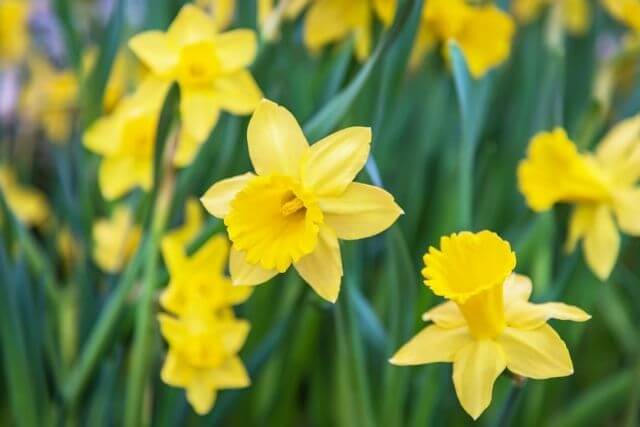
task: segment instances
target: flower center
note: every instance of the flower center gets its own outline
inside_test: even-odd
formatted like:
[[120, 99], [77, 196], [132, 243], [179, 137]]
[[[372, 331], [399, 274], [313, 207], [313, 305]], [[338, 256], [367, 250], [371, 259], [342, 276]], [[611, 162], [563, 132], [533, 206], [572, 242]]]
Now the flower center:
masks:
[[128, 120], [124, 127], [124, 144], [121, 148], [124, 154], [130, 155], [138, 159], [146, 160], [151, 158], [153, 154], [153, 148], [155, 143], [156, 121], [151, 113], [143, 116], [134, 117]]
[[181, 84], [190, 85], [199, 85], [211, 82], [219, 72], [220, 66], [214, 43], [209, 41], [201, 41], [183, 47], [180, 54], [180, 62], [178, 68], [178, 79]]
[[313, 251], [317, 243], [319, 227], [323, 222], [323, 215], [314, 196], [303, 188], [300, 183], [290, 177], [279, 175], [255, 176], [232, 202], [230, 211], [225, 219], [230, 239], [236, 249], [245, 252], [247, 262], [257, 264], [266, 269], [284, 272], [294, 262]]

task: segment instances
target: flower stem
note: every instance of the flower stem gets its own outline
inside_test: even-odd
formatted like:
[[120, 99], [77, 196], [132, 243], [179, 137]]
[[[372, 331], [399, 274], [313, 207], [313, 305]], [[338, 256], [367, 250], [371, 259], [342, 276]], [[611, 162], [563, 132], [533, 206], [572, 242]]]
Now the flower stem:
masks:
[[497, 427], [506, 427], [511, 425], [511, 419], [515, 411], [522, 391], [526, 383], [526, 379], [518, 376], [514, 376], [509, 393], [498, 418], [496, 424]]
[[151, 365], [150, 361], [154, 328], [153, 321], [154, 292], [158, 278], [159, 248], [161, 239], [165, 228], [172, 195], [174, 182], [173, 177], [166, 176], [159, 194], [151, 224], [151, 236], [145, 252], [144, 279], [136, 313], [133, 343], [126, 393], [124, 421], [125, 427], [137, 427], [141, 425], [142, 411], [144, 400], [144, 389]]

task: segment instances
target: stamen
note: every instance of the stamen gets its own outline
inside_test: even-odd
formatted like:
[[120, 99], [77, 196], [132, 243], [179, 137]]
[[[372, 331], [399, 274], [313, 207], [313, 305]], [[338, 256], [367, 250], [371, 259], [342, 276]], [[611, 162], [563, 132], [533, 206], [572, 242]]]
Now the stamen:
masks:
[[297, 198], [295, 198], [283, 204], [281, 208], [281, 212], [284, 216], [288, 216], [298, 211], [304, 207], [303, 201]]

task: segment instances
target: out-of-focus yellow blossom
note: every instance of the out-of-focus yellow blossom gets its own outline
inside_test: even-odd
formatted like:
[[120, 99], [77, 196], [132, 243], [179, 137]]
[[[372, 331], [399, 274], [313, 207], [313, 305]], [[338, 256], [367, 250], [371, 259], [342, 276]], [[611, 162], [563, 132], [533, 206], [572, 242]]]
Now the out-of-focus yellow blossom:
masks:
[[138, 88], [135, 93], [123, 99], [112, 114], [98, 119], [84, 134], [83, 142], [88, 149], [103, 156], [98, 175], [100, 188], [105, 198], [112, 200], [118, 198], [138, 186], [147, 191], [151, 188], [153, 176], [153, 156], [159, 115], [168, 87], [164, 82], [150, 76]]
[[640, 33], [640, 0], [601, 0], [604, 6], [612, 16], [627, 26], [635, 32]]
[[36, 226], [43, 225], [49, 217], [50, 209], [43, 193], [37, 189], [21, 185], [18, 181], [13, 171], [7, 165], [0, 165], [0, 188], [9, 207], [19, 220], [26, 224]]
[[491, 403], [493, 385], [498, 376], [506, 369], [519, 376], [536, 379], [543, 379], [566, 376], [574, 372], [567, 346], [546, 321], [550, 319], [585, 321], [591, 317], [579, 308], [555, 302], [540, 304], [528, 303], [532, 287], [531, 282], [527, 277], [513, 274], [516, 258], [508, 243], [492, 232], [483, 231], [478, 233], [464, 232], [441, 238], [439, 250], [431, 247], [424, 257], [425, 267], [422, 272], [426, 285], [436, 294], [451, 300], [427, 311], [423, 316], [423, 320], [432, 322], [401, 348], [389, 361], [396, 365], [417, 365], [441, 362], [453, 362], [453, 380], [457, 396], [464, 410], [476, 420]]
[[247, 67], [254, 59], [257, 47], [256, 37], [254, 31], [241, 29], [217, 34], [215, 21], [202, 10], [192, 5], [185, 5], [166, 32], [156, 31], [149, 31], [136, 35], [130, 40], [129, 45], [136, 55], [150, 68], [151, 72], [167, 81], [177, 81], [180, 87], [180, 110], [183, 127], [183, 134], [199, 143], [205, 140], [216, 123], [221, 110], [240, 115], [250, 114], [263, 96]]
[[263, 100], [251, 118], [248, 128], [248, 145], [250, 158], [257, 174], [249, 173], [220, 181], [212, 186], [201, 199], [209, 213], [224, 220], [233, 245], [230, 257], [230, 271], [234, 284], [258, 285], [287, 270], [292, 264], [308, 284], [324, 299], [334, 303], [338, 296], [342, 274], [342, 265], [338, 238], [350, 240], [365, 238], [380, 233], [394, 223], [402, 211], [389, 193], [378, 187], [352, 182], [367, 161], [370, 149], [371, 129], [366, 127], [351, 127], [330, 135], [310, 146], [296, 120], [288, 110], [268, 100]]
[[[103, 106], [105, 113], [109, 113], [113, 111], [126, 92], [130, 85], [142, 80], [146, 72], [127, 50], [122, 49], [117, 54], [114, 60], [104, 93], [103, 102]], [[86, 50], [83, 59], [83, 68], [86, 73], [90, 72], [93, 68], [97, 59], [97, 49], [91, 48]]]
[[25, 55], [28, 46], [29, 38], [28, 26], [29, 4], [28, 0], [0, 0], [0, 65], [5, 64], [12, 64], [21, 60]]
[[69, 138], [71, 133], [74, 113], [77, 107], [78, 83], [76, 75], [69, 69], [58, 70], [41, 57], [31, 57], [29, 62], [30, 68], [29, 82], [24, 91], [21, 101], [21, 109], [22, 115], [32, 122], [41, 126], [49, 140], [56, 143], [65, 143]]
[[212, 408], [219, 389], [243, 388], [250, 385], [250, 379], [241, 359], [237, 354], [245, 342], [250, 327], [248, 321], [236, 319], [231, 309], [225, 310], [223, 314], [216, 313], [202, 306], [194, 305], [177, 318], [166, 314], [160, 314], [158, 318], [162, 334], [169, 344], [170, 348], [161, 371], [161, 380], [171, 386], [185, 388], [188, 401], [198, 414], [205, 414]]
[[312, 50], [317, 50], [328, 44], [353, 36], [355, 40], [356, 59], [362, 61], [369, 56], [371, 49], [373, 15], [374, 11], [386, 27], [392, 23], [396, 8], [395, 1], [385, 0], [312, 0], [305, 19], [304, 40], [307, 47]]
[[185, 218], [182, 226], [166, 234], [166, 237], [170, 238], [174, 241], [178, 242], [182, 247], [186, 247], [197, 235], [202, 228], [203, 220], [203, 213], [201, 204], [196, 198], [191, 198], [187, 200], [185, 208]]
[[279, 32], [279, 27], [282, 20], [295, 20], [303, 10], [312, 0], [258, 0], [258, 21], [262, 35], [267, 40], [271, 40], [275, 39]]
[[68, 227], [64, 226], [65, 227], [60, 228], [57, 234], [56, 239], [56, 245], [59, 252], [62, 260], [67, 271], [69, 271], [74, 261], [77, 257], [79, 253], [79, 248], [71, 232]]
[[564, 130], [559, 128], [550, 133], [542, 132], [534, 137], [529, 146], [527, 159], [521, 161], [518, 170], [519, 187], [531, 209], [538, 212], [547, 210], [557, 203], [568, 203], [574, 205], [570, 220], [566, 249], [573, 252], [579, 240], [583, 240], [583, 250], [587, 264], [601, 280], [607, 279], [614, 267], [619, 251], [620, 239], [618, 228], [633, 236], [640, 236], [640, 188], [637, 184], [640, 177], [640, 114], [622, 122], [613, 128], [600, 143], [595, 154], [579, 152]]
[[505, 61], [510, 55], [512, 38], [515, 31], [515, 25], [511, 16], [492, 4], [482, 5], [472, 5], [463, 0], [427, 0], [423, 8], [421, 20], [410, 60], [410, 66], [413, 70], [420, 64], [424, 56], [437, 42], [442, 42], [443, 56], [448, 57], [447, 41], [454, 40], [458, 43], [464, 55], [471, 73], [476, 78], [480, 78], [488, 71]]
[[166, 290], [162, 293], [160, 301], [165, 309], [177, 315], [182, 315], [191, 311], [194, 305], [200, 308], [206, 308], [214, 312], [221, 309], [244, 302], [252, 294], [252, 287], [233, 286], [231, 281], [224, 273], [229, 251], [229, 245], [225, 237], [221, 235], [215, 235], [191, 256], [187, 256], [185, 247], [177, 239], [170, 237], [164, 237], [162, 244], [162, 252], [170, 274], [170, 283]]
[[135, 224], [130, 211], [127, 207], [121, 206], [115, 210], [110, 218], [97, 220], [93, 227], [93, 237], [94, 241], [93, 250], [93, 257], [96, 264], [104, 271], [111, 273], [119, 272], [134, 253], [140, 243], [141, 235], [141, 230], [139, 226]]
[[195, 2], [198, 6], [208, 10], [215, 24], [215, 27], [219, 32], [229, 27], [233, 20], [236, 6], [236, 0], [197, 0]]
[[590, 23], [590, 8], [588, 0], [516, 0], [513, 4], [513, 11], [515, 15], [521, 22], [526, 23], [530, 22], [539, 16], [544, 8], [551, 5], [555, 5], [560, 8], [564, 25], [571, 34], [578, 35], [582, 35], [588, 30]]
[[169, 385], [186, 388], [188, 400], [198, 414], [205, 414], [213, 406], [218, 389], [247, 387], [251, 381], [237, 353], [242, 346], [249, 331], [249, 322], [235, 318], [231, 306], [244, 302], [251, 294], [252, 288], [234, 286], [224, 273], [230, 246], [223, 235], [215, 235], [192, 256], [188, 256], [182, 243], [174, 237], [164, 237], [162, 244], [162, 252], [170, 274], [170, 283], [159, 299], [163, 308], [174, 315], [160, 314], [159, 319], [162, 333], [170, 347], [161, 375], [163, 381]]

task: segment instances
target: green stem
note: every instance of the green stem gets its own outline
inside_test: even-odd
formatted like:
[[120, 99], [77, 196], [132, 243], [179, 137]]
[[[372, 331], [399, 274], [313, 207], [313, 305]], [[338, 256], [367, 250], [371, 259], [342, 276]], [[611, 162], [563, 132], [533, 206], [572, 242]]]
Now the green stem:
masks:
[[522, 391], [526, 383], [526, 379], [518, 377], [513, 380], [506, 400], [495, 425], [498, 427], [506, 427], [512, 425], [511, 422], [512, 417], [515, 412]]
[[[144, 279], [136, 313], [133, 345], [130, 366], [130, 373], [128, 377], [125, 406], [124, 423], [125, 427], [137, 427], [141, 425], [145, 386], [151, 365], [150, 360], [152, 353], [152, 341], [154, 329], [153, 316], [154, 297], [156, 282], [159, 278], [158, 271], [158, 264], [160, 259], [159, 246], [166, 224], [172, 189], [172, 183], [164, 187], [159, 196], [151, 226], [151, 237], [145, 254]], [[172, 182], [172, 178], [165, 182]]]
[[63, 391], [63, 397], [67, 406], [73, 406], [96, 367], [99, 360], [107, 345], [108, 341], [117, 325], [122, 311], [142, 264], [144, 249], [147, 245], [143, 243], [131, 263], [129, 263], [121, 279], [115, 289], [85, 346], [75, 367], [71, 372]]

